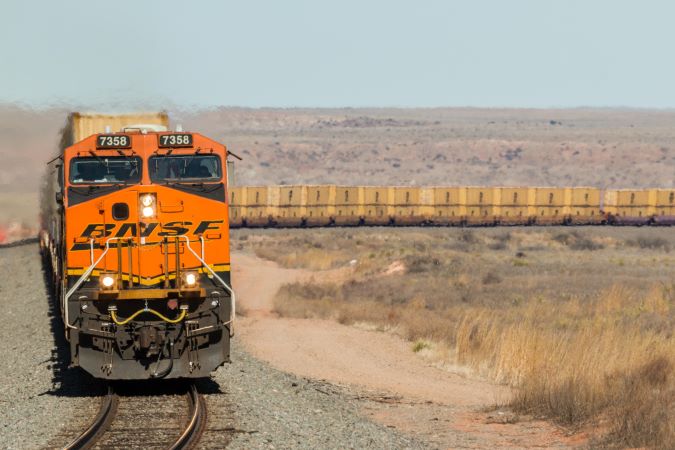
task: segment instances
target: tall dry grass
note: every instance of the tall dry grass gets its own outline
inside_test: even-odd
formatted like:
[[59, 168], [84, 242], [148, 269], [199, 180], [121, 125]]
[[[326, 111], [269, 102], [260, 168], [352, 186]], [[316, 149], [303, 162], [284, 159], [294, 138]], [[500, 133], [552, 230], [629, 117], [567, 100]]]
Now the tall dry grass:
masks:
[[276, 308], [279, 313], [286, 316], [331, 318], [346, 324], [368, 322], [386, 330], [394, 330], [411, 341], [439, 343], [450, 347], [452, 362], [472, 367], [484, 376], [516, 387], [510, 405], [518, 411], [549, 417], [562, 424], [574, 426], [602, 422], [607, 429], [606, 442], [623, 445], [668, 448], [675, 440], [675, 339], [673, 335], [674, 286], [660, 285], [645, 293], [618, 286], [602, 293], [593, 301], [554, 302], [536, 299], [505, 309], [470, 306], [457, 306], [435, 311], [426, 309], [422, 295], [407, 303], [385, 305], [373, 300], [347, 301], [344, 296], [345, 290], [353, 294], [353, 286], [308, 283], [288, 285], [280, 292]]
[[546, 415], [566, 424], [574, 425], [603, 417], [609, 425], [609, 440], [628, 446], [668, 447], [675, 444], [675, 344], [672, 325], [673, 288], [664, 286], [652, 290], [639, 299], [633, 292], [618, 288], [611, 290], [595, 302], [584, 304], [573, 302], [556, 306], [534, 302], [512, 313], [517, 315], [508, 318], [489, 310], [465, 314], [457, 330], [455, 344], [457, 361], [483, 371], [492, 378], [517, 386], [511, 405], [517, 410]]

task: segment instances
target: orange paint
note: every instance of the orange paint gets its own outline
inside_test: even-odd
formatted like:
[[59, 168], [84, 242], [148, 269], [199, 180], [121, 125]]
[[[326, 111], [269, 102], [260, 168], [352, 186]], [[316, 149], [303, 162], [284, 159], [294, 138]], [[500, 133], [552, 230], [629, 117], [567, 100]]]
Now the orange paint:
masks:
[[[97, 135], [93, 135], [65, 149], [63, 156], [65, 189], [68, 194], [65, 199], [65, 270], [75, 274], [91, 265], [91, 253], [90, 246], [93, 240], [95, 258], [99, 257], [108, 239], [116, 237], [133, 238], [132, 255], [130, 269], [127, 248], [122, 248], [121, 269], [125, 279], [131, 273], [135, 281], [147, 284], [164, 278], [165, 268], [165, 256], [161, 244], [165, 237], [171, 240], [168, 270], [172, 274], [175, 270], [174, 236], [178, 233], [188, 235], [192, 249], [201, 255], [203, 238], [205, 260], [211, 266], [230, 265], [226, 173], [227, 150], [225, 146], [193, 132], [193, 147], [171, 149], [170, 156], [193, 155], [200, 148], [200, 155], [215, 155], [220, 159], [221, 179], [204, 182], [204, 190], [208, 190], [222, 182], [225, 187], [225, 193], [222, 202], [151, 181], [149, 171], [149, 157], [167, 154], [170, 149], [157, 147], [159, 136], [168, 134], [164, 132], [149, 132], [145, 134], [127, 131], [121, 134], [131, 136], [131, 148], [121, 150], [96, 148]], [[88, 186], [70, 182], [71, 159], [78, 157], [93, 157], [92, 152], [101, 159], [123, 155], [140, 157], [142, 164], [141, 176], [138, 184], [130, 185], [73, 205], [72, 189], [87, 193]], [[118, 272], [118, 253], [114, 247], [118, 240], [111, 241], [112, 248], [96, 268], [107, 272]], [[199, 268], [201, 264], [181, 241], [180, 248], [181, 270]], [[156, 197], [155, 217], [142, 219], [140, 197], [146, 194], [152, 194]], [[113, 205], [119, 203], [128, 204], [128, 218], [117, 221], [113, 215]]]

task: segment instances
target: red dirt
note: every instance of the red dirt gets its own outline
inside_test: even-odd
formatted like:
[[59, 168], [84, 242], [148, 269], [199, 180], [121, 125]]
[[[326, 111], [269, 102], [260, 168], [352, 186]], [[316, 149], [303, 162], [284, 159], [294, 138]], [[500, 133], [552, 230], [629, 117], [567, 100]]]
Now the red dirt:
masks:
[[[502, 403], [508, 398], [509, 390], [505, 387], [436, 368], [412, 352], [410, 343], [392, 334], [360, 329], [325, 320], [281, 318], [272, 312], [275, 295], [281, 285], [310, 277], [321, 278], [322, 272], [279, 268], [276, 264], [247, 254], [235, 253], [233, 257], [233, 278], [239, 301], [239, 307], [246, 315], [238, 319], [236, 333], [248, 351], [279, 369], [305, 377], [351, 386], [363, 400], [363, 415], [387, 426], [397, 428], [438, 446], [480, 448], [569, 447], [585, 443], [579, 436], [566, 436], [563, 431], [546, 422], [519, 417], [507, 411], [480, 412], [491, 405]], [[325, 276], [337, 277], [335, 270]]]

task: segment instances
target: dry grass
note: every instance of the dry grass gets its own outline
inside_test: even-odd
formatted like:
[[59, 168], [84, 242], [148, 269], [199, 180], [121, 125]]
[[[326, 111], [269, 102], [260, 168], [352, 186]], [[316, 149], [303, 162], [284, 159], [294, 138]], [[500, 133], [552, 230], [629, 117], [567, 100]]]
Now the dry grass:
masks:
[[552, 417], [565, 424], [573, 425], [604, 417], [608, 420], [611, 440], [629, 446], [664, 446], [675, 441], [675, 371], [675, 344], [673, 340], [673, 287], [662, 287], [642, 295], [619, 288], [609, 291], [593, 302], [582, 303], [574, 301], [558, 306], [540, 302], [532, 302], [507, 314], [487, 310], [466, 312], [456, 332], [455, 343], [457, 361], [483, 371], [492, 378], [518, 386], [511, 404], [518, 410]]
[[[516, 411], [549, 417], [564, 425], [597, 427], [603, 430], [605, 444], [666, 448], [675, 441], [675, 307], [675, 257], [670, 253], [675, 237], [669, 229], [531, 229], [515, 228], [508, 231], [497, 229], [473, 230], [334, 230], [302, 235], [302, 231], [244, 232], [252, 238], [242, 243], [283, 263], [304, 267], [337, 267], [354, 259], [358, 261], [351, 277], [340, 283], [310, 283], [286, 285], [278, 295], [276, 310], [286, 316], [331, 318], [347, 324], [370, 323], [380, 329], [393, 331], [410, 340], [412, 351], [427, 351], [434, 347], [451, 349], [444, 356], [450, 362], [468, 366], [481, 375], [516, 387], [511, 405]], [[305, 248], [312, 249], [317, 242], [327, 242], [314, 257], [302, 256]]]

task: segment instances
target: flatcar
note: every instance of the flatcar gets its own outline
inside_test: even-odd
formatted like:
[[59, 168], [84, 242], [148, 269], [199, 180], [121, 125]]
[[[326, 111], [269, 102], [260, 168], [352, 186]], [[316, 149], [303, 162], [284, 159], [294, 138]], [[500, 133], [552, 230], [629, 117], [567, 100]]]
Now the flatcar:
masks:
[[196, 132], [169, 131], [166, 113], [145, 115], [95, 115], [71, 114], [63, 131], [60, 152], [49, 164], [42, 193], [41, 248], [51, 268], [54, 297], [59, 305], [73, 365], [78, 366], [97, 378], [107, 379], [194, 378], [205, 377], [230, 359], [230, 339], [234, 331], [235, 299], [230, 278], [227, 165], [228, 151], [225, 146]]

